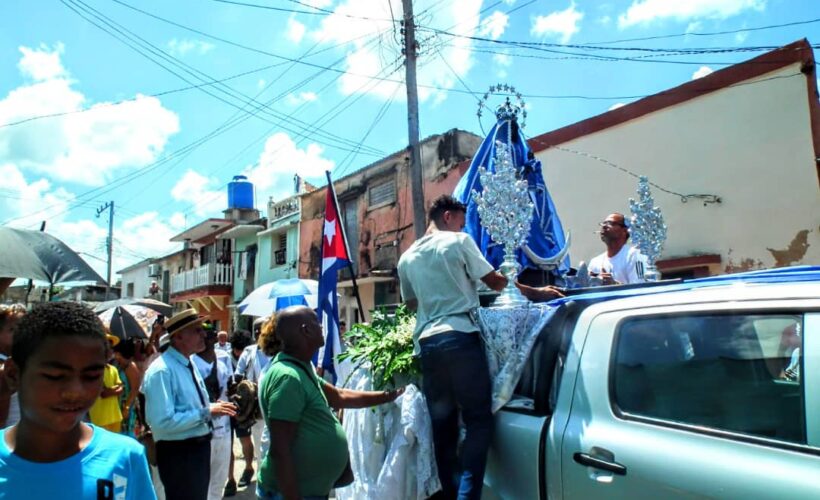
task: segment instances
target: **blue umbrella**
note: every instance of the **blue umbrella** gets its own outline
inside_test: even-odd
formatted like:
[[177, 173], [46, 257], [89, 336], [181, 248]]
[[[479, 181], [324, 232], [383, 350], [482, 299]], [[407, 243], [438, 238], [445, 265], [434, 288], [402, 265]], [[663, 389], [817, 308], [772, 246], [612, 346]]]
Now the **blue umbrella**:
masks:
[[540, 163], [531, 152], [514, 116], [502, 113], [474, 156], [470, 166], [455, 188], [453, 196], [467, 206], [465, 232], [470, 234], [490, 264], [497, 268], [503, 261], [503, 245], [495, 242], [481, 225], [476, 204], [472, 197], [473, 190], [481, 193], [483, 189], [478, 169], [482, 165], [490, 172], [495, 172], [496, 141], [501, 141], [510, 147], [513, 163], [517, 167], [520, 176], [527, 180], [531, 199], [535, 207], [533, 219], [527, 244], [516, 252], [517, 259], [522, 268], [536, 268], [553, 259], [559, 274], [569, 271], [569, 257], [564, 253], [569, 242], [565, 240], [563, 229], [545, 182]]
[[237, 307], [241, 314], [252, 316], [268, 316], [276, 311], [292, 305], [305, 305], [315, 308], [317, 304], [318, 282], [314, 280], [309, 280], [294, 278], [282, 279], [262, 285], [249, 294]]

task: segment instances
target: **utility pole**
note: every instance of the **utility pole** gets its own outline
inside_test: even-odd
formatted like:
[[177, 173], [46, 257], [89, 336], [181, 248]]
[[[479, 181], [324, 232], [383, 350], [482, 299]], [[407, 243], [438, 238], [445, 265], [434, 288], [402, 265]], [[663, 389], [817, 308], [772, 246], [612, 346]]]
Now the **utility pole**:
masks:
[[107, 209], [109, 212], [108, 216], [109, 220], [108, 236], [106, 241], [107, 253], [107, 277], [106, 300], [109, 300], [112, 276], [113, 250], [113, 228], [114, 206], [114, 201], [110, 201], [97, 209], [96, 215], [97, 219]]
[[404, 44], [402, 52], [405, 57], [407, 104], [408, 108], [408, 149], [410, 160], [410, 171], [414, 226], [416, 239], [422, 238], [426, 230], [425, 207], [423, 189], [423, 171], [421, 163], [419, 143], [419, 120], [416, 69], [416, 62], [418, 45], [415, 38], [415, 30], [412, 0], [402, 0], [403, 10], [402, 32]]

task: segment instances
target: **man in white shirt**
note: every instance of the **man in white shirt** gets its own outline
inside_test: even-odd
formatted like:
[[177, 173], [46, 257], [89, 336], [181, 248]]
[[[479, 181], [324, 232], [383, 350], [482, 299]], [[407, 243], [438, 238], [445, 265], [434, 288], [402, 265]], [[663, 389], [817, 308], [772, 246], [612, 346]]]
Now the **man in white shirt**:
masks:
[[635, 248], [627, 244], [630, 235], [628, 225], [623, 214], [613, 213], [606, 217], [604, 221], [599, 224], [601, 228], [600, 233], [601, 239], [607, 247], [606, 251], [591, 260], [588, 267], [590, 275], [599, 276], [605, 285], [639, 283], [644, 281], [643, 276], [646, 261], [644, 256]]
[[[400, 258], [398, 268], [402, 297], [411, 309], [417, 309], [416, 328], [413, 335], [416, 354], [420, 354], [424, 385], [423, 390], [431, 417], [436, 462], [443, 489], [442, 498], [461, 498], [470, 500], [480, 498], [488, 450], [492, 436], [491, 387], [487, 362], [474, 314], [479, 305], [477, 289], [479, 281], [500, 292], [508, 282], [485, 259], [471, 237], [463, 231], [466, 207], [450, 196], [444, 195], [435, 200], [429, 212], [430, 225], [426, 235], [415, 242]], [[459, 416], [466, 426], [466, 435], [458, 458]]]
[[[223, 401], [228, 401], [227, 388], [229, 380], [233, 372], [232, 364], [228, 353], [214, 348], [217, 341], [217, 334], [212, 326], [206, 329], [205, 350], [191, 356], [191, 360], [197, 369], [204, 382], [210, 402]], [[229, 416], [224, 415], [212, 419], [213, 426], [211, 444], [210, 479], [208, 490], [208, 500], [220, 500], [223, 496], [223, 490], [228, 476], [231, 454], [232, 437]]]
[[228, 333], [225, 331], [219, 331], [217, 334], [217, 342], [214, 349], [222, 351], [229, 354], [231, 351], [231, 344], [228, 340]]

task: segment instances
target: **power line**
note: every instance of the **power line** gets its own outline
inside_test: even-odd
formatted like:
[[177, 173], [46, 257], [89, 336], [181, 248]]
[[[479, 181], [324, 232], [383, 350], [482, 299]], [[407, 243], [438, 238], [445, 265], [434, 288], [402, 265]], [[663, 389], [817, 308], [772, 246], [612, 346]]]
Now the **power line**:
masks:
[[287, 61], [265, 66], [201, 84], [187, 86], [146, 95], [140, 95], [130, 98], [109, 102], [98, 103], [85, 108], [64, 112], [53, 113], [34, 116], [23, 119], [17, 121], [0, 124], [0, 128], [14, 126], [41, 119], [59, 117], [93, 111], [119, 105], [124, 103], [137, 101], [148, 98], [154, 98], [195, 89], [214, 85], [252, 74], [258, 73], [273, 68], [287, 64]]
[[[248, 118], [250, 115], [244, 115], [235, 119], [229, 124], [225, 124], [193, 141], [163, 158], [138, 169], [115, 180], [104, 186], [97, 187], [80, 194], [75, 198], [81, 198], [93, 195], [101, 196], [108, 193], [137, 178], [147, 174], [159, 167], [180, 156], [183, 158], [199, 147], [215, 137], [220, 135]], [[4, 225], [13, 221], [34, 216], [47, 211], [59, 205], [53, 204], [33, 213], [7, 219], [0, 224]], [[55, 214], [51, 214], [51, 217], [56, 217], [79, 207], [83, 203], [76, 203], [64, 210]], [[321, 71], [302, 82], [306, 82], [322, 73]], [[342, 74], [337, 74], [337, 80]]]
[[602, 45], [622, 43], [640, 41], [644, 41], [682, 37], [689, 36], [715, 36], [772, 29], [809, 24], [820, 22], [820, 18], [807, 20], [797, 21], [787, 23], [731, 30], [712, 32], [690, 32], [635, 38], [594, 42], [587, 42], [586, 45]]
[[390, 22], [390, 19], [381, 19], [336, 12], [326, 9], [296, 1], [293, 1], [293, 3], [314, 9], [316, 9], [311, 11], [299, 10], [260, 4], [230, 0], [212, 0], [215, 2], [239, 6], [290, 13], [311, 15], [318, 16], [325, 16], [336, 15], [351, 19], [373, 21]]
[[[384, 103], [375, 116], [371, 124], [362, 137], [360, 141], [362, 143], [367, 140], [370, 134], [384, 117], [388, 109], [392, 104], [401, 85], [396, 85], [396, 87], [389, 99]], [[352, 164], [358, 153], [349, 153], [342, 161], [336, 178], [342, 177], [347, 168]]]
[[[95, 26], [123, 42], [138, 53], [179, 78], [188, 83], [193, 83], [189, 79], [145, 52], [138, 45], [143, 46], [151, 53], [192, 76], [201, 80], [215, 80], [207, 74], [168, 54], [138, 35], [129, 30], [88, 5], [81, 0], [61, 0], [62, 3]], [[293, 122], [298, 127], [304, 129], [303, 122], [299, 118], [269, 109], [269, 105], [264, 105], [244, 94], [220, 82], [214, 89], [228, 97], [224, 98], [201, 87], [198, 90], [244, 112], [251, 112], [244, 110], [245, 105], [256, 107], [258, 111], [280, 120], [278, 126], [294, 134], [296, 132], [292, 129], [283, 124]], [[323, 130], [315, 130], [317, 134], [338, 143], [324, 142], [317, 138], [313, 138], [317, 142], [336, 149], [350, 151], [349, 147], [340, 144], [346, 144], [351, 147], [355, 146], [355, 142], [335, 135]], [[75, 9], [74, 5], [78, 6], [85, 11], [107, 25], [110, 29], [101, 26]], [[240, 100], [244, 105], [240, 106], [227, 98]], [[374, 152], [376, 156], [384, 153], [383, 151]], [[270, 121], [263, 118], [259, 118], [265, 121]], [[258, 117], [257, 113], [251, 114]]]
[[[235, 160], [239, 158], [242, 154], [260, 141], [269, 136], [272, 131], [278, 127], [274, 124], [266, 133], [258, 139], [251, 142], [230, 159], [225, 162], [220, 166], [212, 169], [206, 174], [206, 176], [211, 174], [228, 166]], [[290, 88], [282, 92], [271, 100], [269, 104], [281, 98], [302, 87], [323, 74], [323, 71], [319, 71], [299, 82]], [[286, 74], [288, 69], [286, 68], [277, 78], [270, 83], [255, 96], [257, 98]], [[183, 157], [169, 169], [164, 170], [160, 177], [164, 176], [171, 170], [184, 160], [191, 153], [188, 153]], [[231, 120], [235, 119], [239, 112], [238, 111], [219, 127], [228, 125], [232, 128], [236, 124], [230, 124]], [[306, 138], [310, 130], [306, 129], [294, 136], [296, 137]], [[294, 110], [293, 114], [297, 113], [308, 104], [307, 100]], [[320, 42], [317, 42], [303, 54], [303, 57], [307, 56]], [[200, 205], [202, 202], [191, 205], [185, 213]], [[124, 203], [128, 203], [134, 199], [140, 193], [137, 193]], [[316, 127], [318, 120], [308, 125], [308, 127]], [[344, 57], [336, 61], [334, 64], [339, 64], [344, 61]], [[325, 88], [340, 77], [339, 75], [324, 87]], [[174, 201], [170, 200], [164, 206], [168, 205]], [[248, 118], [247, 116], [240, 119], [242, 121]], [[371, 39], [368, 44], [374, 42]]]

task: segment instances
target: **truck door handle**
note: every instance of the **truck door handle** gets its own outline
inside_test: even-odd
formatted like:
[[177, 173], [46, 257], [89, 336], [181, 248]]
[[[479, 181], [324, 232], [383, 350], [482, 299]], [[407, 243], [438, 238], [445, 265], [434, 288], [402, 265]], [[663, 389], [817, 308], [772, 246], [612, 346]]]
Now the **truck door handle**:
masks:
[[627, 468], [623, 465], [616, 462], [609, 461], [594, 457], [588, 454], [580, 452], [576, 452], [573, 456], [574, 461], [579, 464], [599, 469], [605, 470], [617, 475], [625, 476], [627, 472]]

